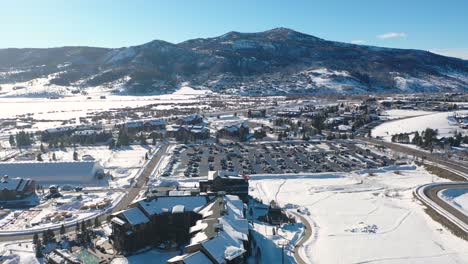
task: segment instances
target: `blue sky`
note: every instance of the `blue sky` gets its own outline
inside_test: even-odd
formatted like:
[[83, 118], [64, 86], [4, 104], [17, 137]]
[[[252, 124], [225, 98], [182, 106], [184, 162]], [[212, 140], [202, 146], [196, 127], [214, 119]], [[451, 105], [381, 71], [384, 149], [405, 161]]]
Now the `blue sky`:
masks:
[[131, 1], [119, 0], [14, 0], [0, 0], [0, 48], [15, 47], [50, 47], [78, 45], [109, 47], [121, 47], [141, 44], [156, 39], [160, 39], [175, 43], [198, 37], [214, 37], [230, 31], [251, 32], [261, 31], [277, 27], [287, 27], [302, 32], [331, 40], [381, 46], [430, 50], [443, 50], [468, 55], [468, 0], [425, 1], [415, 0], [326, 0], [320, 1], [308, 0], [256, 0], [173, 0], [169, 1], [149, 0], [135, 0]]

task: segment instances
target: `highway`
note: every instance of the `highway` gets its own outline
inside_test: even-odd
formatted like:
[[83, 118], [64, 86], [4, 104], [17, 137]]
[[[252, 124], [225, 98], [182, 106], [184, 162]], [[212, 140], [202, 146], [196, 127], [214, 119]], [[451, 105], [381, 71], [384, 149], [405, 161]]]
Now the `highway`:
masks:
[[435, 165], [442, 165], [462, 173], [460, 176], [468, 180], [466, 175], [468, 175], [468, 165], [457, 161], [447, 159], [447, 158], [421, 150], [405, 146], [401, 144], [397, 144], [383, 141], [371, 138], [361, 137], [356, 137], [356, 139], [369, 143], [386, 147], [394, 151], [417, 157], [435, 163]]
[[[111, 214], [127, 208], [138, 195], [146, 186], [148, 180], [155, 169], [159, 164], [161, 159], [167, 150], [168, 146], [167, 144], [162, 144], [155, 154], [151, 156], [151, 160], [146, 163], [146, 166], [142, 170], [137, 179], [135, 179], [135, 184], [125, 190], [127, 193], [112, 209], [105, 212], [98, 216], [100, 222], [106, 221]], [[20, 234], [12, 234], [0, 233], [0, 241], [8, 241], [23, 240], [32, 239], [33, 233], [42, 233], [42, 229], [41, 231], [32, 231], [26, 234], [24, 232]], [[67, 234], [69, 232], [75, 232], [76, 221], [74, 221], [65, 225]], [[58, 235], [59, 225], [58, 227], [52, 228]], [[93, 222], [96, 216], [91, 216], [93, 217], [87, 218]], [[80, 222], [84, 220], [80, 220]]]

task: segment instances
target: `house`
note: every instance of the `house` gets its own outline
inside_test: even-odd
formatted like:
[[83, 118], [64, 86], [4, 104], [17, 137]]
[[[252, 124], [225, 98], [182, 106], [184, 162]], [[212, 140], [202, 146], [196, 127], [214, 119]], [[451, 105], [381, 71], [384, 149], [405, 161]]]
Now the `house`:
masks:
[[0, 182], [0, 201], [5, 201], [22, 199], [33, 194], [34, 194], [36, 186], [35, 181], [30, 179], [15, 178], [11, 178], [6, 175], [1, 177]]
[[262, 118], [266, 117], [266, 110], [264, 109], [262, 110], [248, 110], [247, 115], [248, 118]]
[[45, 142], [49, 141], [50, 139], [55, 138], [67, 136], [69, 136], [74, 132], [76, 128], [73, 126], [62, 126], [64, 127], [51, 128], [41, 131], [41, 140]]
[[240, 139], [238, 140], [244, 141], [246, 140], [249, 133], [249, 127], [247, 122], [243, 121], [238, 121], [240, 122], [229, 122], [225, 124], [220, 128], [218, 129], [217, 134], [218, 137], [223, 138]]
[[207, 128], [202, 126], [186, 125], [174, 125], [167, 128], [166, 132], [166, 136], [171, 138], [175, 138], [178, 141], [192, 141], [208, 139], [210, 136], [210, 130]]
[[223, 192], [227, 194], [236, 195], [240, 197], [243, 201], [247, 202], [248, 196], [248, 192], [249, 184], [247, 176], [239, 176], [236, 172], [224, 171], [210, 171], [207, 180], [202, 180], [199, 182], [200, 186], [200, 192], [204, 192], [206, 193], [211, 192], [215, 193], [219, 192]]
[[29, 178], [37, 182], [42, 185], [65, 184], [69, 184], [78, 185], [85, 184], [89, 186], [95, 184], [95, 180], [97, 176], [104, 174], [103, 168], [97, 161], [73, 161], [69, 162], [55, 161], [48, 162], [28, 161], [22, 162], [0, 162], [0, 172], [5, 175], [12, 177]]
[[179, 118], [176, 122], [177, 124], [182, 125], [194, 125], [198, 124], [203, 123], [203, 119], [204, 119], [202, 116], [197, 114], [192, 114], [194, 115], [191, 115]]
[[166, 121], [163, 119], [152, 119], [148, 120], [145, 120], [144, 123], [144, 129], [147, 131], [160, 130], [165, 128], [166, 126]]

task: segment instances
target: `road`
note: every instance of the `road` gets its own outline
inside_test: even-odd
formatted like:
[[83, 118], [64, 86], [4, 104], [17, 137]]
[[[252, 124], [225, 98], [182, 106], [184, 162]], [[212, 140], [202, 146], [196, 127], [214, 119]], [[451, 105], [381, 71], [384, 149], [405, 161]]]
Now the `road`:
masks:
[[[100, 222], [106, 221], [108, 217], [113, 213], [127, 208], [133, 201], [138, 195], [140, 191], [144, 189], [148, 180], [155, 168], [159, 163], [161, 159], [167, 150], [168, 146], [167, 144], [162, 144], [156, 154], [152, 156], [151, 160], [148, 162], [139, 176], [136, 180], [135, 184], [125, 190], [127, 193], [110, 212], [107, 212], [99, 216], [98, 218]], [[23, 240], [32, 239], [33, 233], [25, 235], [0, 234], [0, 241], [8, 241]], [[76, 223], [72, 223], [67, 225], [66, 226], [66, 232], [74, 232]], [[59, 226], [53, 230], [58, 234]], [[95, 217], [89, 218], [93, 222]], [[39, 231], [35, 233], [42, 233], [42, 231]]]
[[310, 262], [304, 260], [300, 254], [300, 250], [309, 239], [311, 238], [312, 234], [312, 225], [307, 220], [304, 216], [295, 212], [291, 211], [294, 215], [298, 217], [304, 225], [305, 229], [304, 231], [304, 235], [298, 242], [295, 246], [294, 254], [294, 258], [298, 264], [306, 264]]
[[451, 214], [468, 225], [468, 216], [456, 209], [454, 207], [443, 200], [436, 194], [441, 191], [449, 188], [452, 189], [467, 189], [468, 187], [468, 183], [461, 183], [459, 184], [442, 184], [425, 188], [424, 191], [425, 195], [438, 205]]
[[[370, 138], [362, 137], [357, 137], [357, 139], [376, 145], [384, 146], [397, 152], [403, 153], [417, 157], [429, 161], [433, 162], [437, 164], [442, 165], [465, 174], [468, 174], [468, 165], [457, 161], [447, 159], [447, 158], [421, 150], [409, 147], [399, 144], [392, 143]], [[466, 175], [460, 175], [461, 177], [466, 178]]]
[[[448, 188], [468, 188], [468, 166], [460, 162], [447, 159], [447, 158], [436, 155], [420, 150], [393, 143], [367, 138], [358, 138], [364, 141], [377, 145], [384, 146], [395, 151], [422, 158], [430, 162], [430, 164], [448, 172], [453, 173], [466, 180], [463, 182], [457, 182], [434, 184], [419, 187], [418, 189], [422, 189], [424, 195], [419, 195], [417, 191], [415, 192], [418, 198], [427, 206], [433, 209], [449, 221], [460, 227], [460, 225], [468, 226], [468, 216], [440, 198], [437, 194], [441, 191]], [[421, 196], [425, 196], [431, 201], [427, 201]], [[444, 212], [440, 212], [437, 207], [438, 205]], [[458, 224], [457, 222], [465, 223], [463, 224]], [[450, 216], [446, 217], [447, 212]], [[431, 204], [431, 202], [435, 203], [436, 205]]]

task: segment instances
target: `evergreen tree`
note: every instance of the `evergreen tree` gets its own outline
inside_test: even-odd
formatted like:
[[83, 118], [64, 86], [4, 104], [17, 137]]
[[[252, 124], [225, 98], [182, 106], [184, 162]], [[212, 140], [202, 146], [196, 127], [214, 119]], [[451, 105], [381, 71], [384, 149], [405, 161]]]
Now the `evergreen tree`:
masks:
[[11, 146], [12, 147], [16, 145], [15, 138], [13, 135], [10, 135], [9, 138], [9, 142]]
[[36, 245], [39, 238], [38, 234], [36, 233], [34, 233], [33, 238], [33, 244]]
[[75, 150], [73, 153], [73, 159], [74, 161], [78, 161], [78, 154]]
[[97, 216], [94, 220], [94, 227], [97, 228], [100, 226], [100, 222]]
[[48, 232], [44, 230], [42, 233], [42, 240], [44, 245], [47, 245], [49, 242], [49, 236]]
[[62, 224], [60, 228], [60, 234], [63, 236], [66, 232], [65, 226]]
[[40, 239], [39, 238], [35, 244], [35, 255], [37, 258], [41, 258], [43, 257], [42, 248], [42, 244]]
[[45, 149], [42, 143], [41, 143], [40, 147], [40, 151], [43, 153], [45, 153]]
[[58, 160], [56, 159], [56, 155], [54, 152], [52, 155], [52, 160], [54, 161]]
[[109, 145], [109, 149], [113, 149], [115, 146], [115, 140], [113, 139], [111, 139], [111, 141]]
[[37, 155], [37, 161], [41, 161], [42, 163], [43, 160], [42, 155], [43, 154], [39, 153]]

